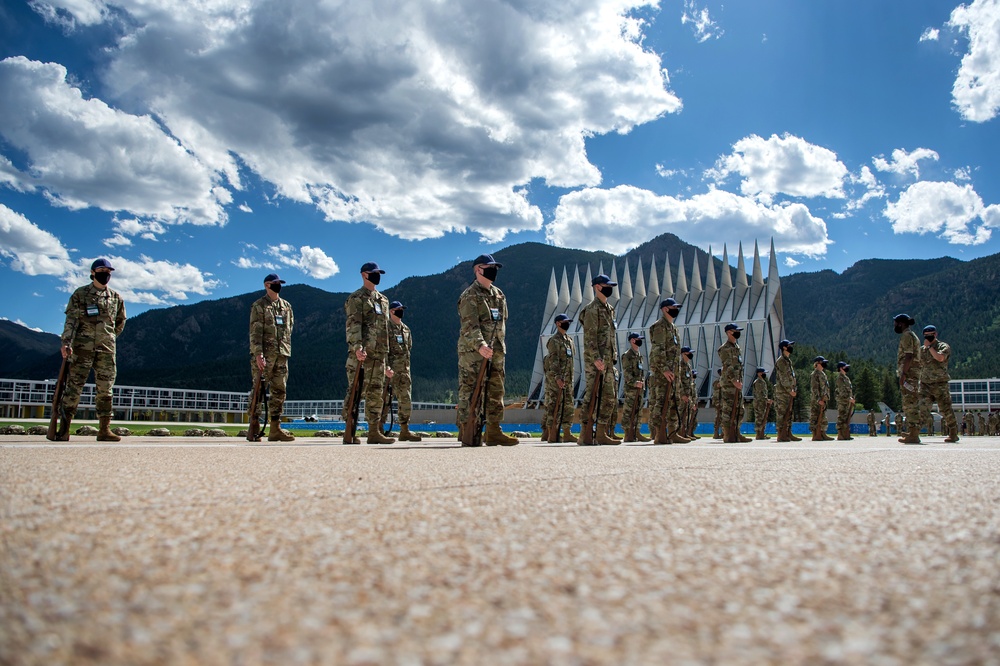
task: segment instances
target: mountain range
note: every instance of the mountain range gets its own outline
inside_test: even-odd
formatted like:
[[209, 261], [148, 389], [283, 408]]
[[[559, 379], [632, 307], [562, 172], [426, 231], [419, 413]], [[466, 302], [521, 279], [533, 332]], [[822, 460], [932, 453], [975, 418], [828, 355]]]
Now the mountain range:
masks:
[[[993, 342], [1000, 327], [1000, 307], [998, 303], [1000, 254], [965, 262], [951, 258], [920, 260], [862, 260], [840, 274], [830, 270], [781, 276], [786, 335], [827, 353], [865, 359], [879, 365], [894, 364], [897, 337], [892, 330], [892, 316], [904, 311], [917, 319], [918, 328], [933, 322], [953, 348], [952, 374], [954, 378], [996, 376], [1000, 367], [1000, 353]], [[231, 297], [147, 311], [129, 320], [118, 345], [118, 384], [244, 391], [249, 385], [248, 324], [250, 304], [262, 295], [262, 290]], [[552, 271], [575, 265], [621, 269], [628, 258], [630, 266], [669, 254], [673, 266], [680, 255], [689, 268], [694, 258], [704, 267], [710, 255], [671, 234], [663, 234], [621, 256], [528, 243], [509, 246], [493, 254], [504, 266], [496, 283], [506, 294], [509, 305], [507, 371], [508, 394], [525, 394], [537, 345], [537, 336]], [[384, 292], [388, 298], [408, 305], [404, 320], [412, 329], [415, 342], [412, 358], [415, 400], [453, 401], [456, 384], [457, 298], [473, 279], [471, 260], [436, 275], [408, 277]], [[304, 284], [286, 285], [281, 294], [292, 304], [296, 316], [288, 393], [291, 399], [340, 399], [346, 391], [345, 293], [332, 293]], [[58, 338], [0, 319], [0, 342], [8, 352], [0, 359], [1, 377], [37, 379], [55, 377], [59, 366]], [[712, 258], [717, 273], [723, 268], [720, 259]]]

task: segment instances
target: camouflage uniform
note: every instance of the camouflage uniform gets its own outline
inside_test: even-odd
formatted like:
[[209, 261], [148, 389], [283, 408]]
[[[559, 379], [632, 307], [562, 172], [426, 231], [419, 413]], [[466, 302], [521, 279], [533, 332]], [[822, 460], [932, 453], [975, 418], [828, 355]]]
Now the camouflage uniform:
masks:
[[390, 380], [393, 391], [398, 402], [398, 419], [401, 426], [408, 424], [412, 411], [411, 395], [412, 391], [412, 381], [410, 363], [410, 357], [412, 346], [412, 335], [409, 327], [401, 321], [398, 325], [390, 319], [388, 324], [389, 330], [389, 347], [388, 362], [394, 376]]
[[[901, 387], [902, 407], [907, 425], [920, 424], [918, 392], [919, 388], [920, 366], [919, 350], [921, 345], [915, 333], [908, 329], [901, 334], [897, 354], [897, 376], [901, 376], [903, 380]], [[906, 375], [902, 376], [904, 361], [906, 354], [912, 354], [912, 361]]]
[[897, 434], [903, 434], [904, 422], [904, 416], [901, 411], [896, 413], [895, 419], [895, 423]]
[[508, 314], [505, 296], [494, 284], [487, 288], [474, 281], [461, 295], [458, 301], [458, 310], [460, 321], [460, 334], [458, 340], [459, 389], [457, 411], [458, 424], [464, 424], [469, 414], [470, 403], [480, 368], [484, 360], [478, 349], [483, 345], [491, 345], [493, 352], [490, 379], [485, 389], [486, 423], [500, 425], [504, 418], [505, 342], [505, 324]]
[[624, 380], [624, 407], [622, 415], [622, 424], [628, 434], [634, 422], [637, 433], [641, 425], [642, 397], [645, 389], [636, 388], [635, 383], [646, 381], [642, 355], [630, 347], [622, 354], [621, 363]]
[[869, 430], [869, 436], [877, 436], [877, 430], [876, 419], [873, 411], [869, 411], [867, 419]]
[[73, 351], [69, 373], [62, 397], [62, 407], [71, 419], [77, 408], [84, 385], [93, 367], [96, 387], [96, 413], [99, 418], [109, 418], [113, 415], [112, 406], [113, 385], [116, 377], [116, 340], [125, 326], [126, 314], [124, 303], [120, 295], [109, 287], [100, 290], [90, 284], [79, 288], [71, 295], [65, 312], [66, 318], [63, 332], [61, 337], [63, 346], [70, 345]]
[[758, 434], [763, 434], [765, 429], [770, 406], [768, 403], [769, 382], [763, 377], [758, 374], [752, 385], [753, 401], [753, 408], [755, 420], [755, 428]]
[[[364, 384], [362, 390], [369, 433], [377, 433], [382, 410], [386, 364], [389, 352], [389, 300], [379, 291], [361, 287], [350, 295], [344, 304], [346, 315], [346, 336], [348, 351], [345, 367], [348, 381], [348, 394], [359, 363], [356, 352], [363, 348], [367, 354], [364, 364]], [[345, 399], [344, 410], [348, 409], [348, 395]]]
[[735, 387], [733, 381], [742, 381], [743, 373], [743, 363], [740, 346], [736, 343], [727, 340], [717, 351], [723, 367], [720, 386], [721, 397], [722, 424], [725, 429], [732, 423], [735, 409], [735, 417], [736, 437], [740, 437], [739, 429], [744, 417], [744, 408], [742, 390]]
[[[681, 378], [681, 363], [680, 342], [675, 325], [662, 316], [649, 327], [650, 353], [649, 361], [650, 369], [650, 428], [653, 433], [657, 433], [662, 428], [668, 438], [678, 430], [680, 416], [678, 407]], [[670, 400], [666, 416], [667, 423], [663, 425], [663, 407], [666, 400]], [[663, 375], [668, 371], [675, 375], [672, 383]], [[670, 395], [667, 394], [669, 384]]]
[[937, 361], [922, 345], [919, 352], [920, 356], [920, 386], [919, 391], [920, 423], [926, 423], [931, 417], [931, 409], [932, 403], [937, 403], [943, 422], [943, 426], [952, 436], [957, 436], [958, 424], [952, 406], [949, 387], [950, 377], [948, 367], [951, 352], [950, 345], [936, 338], [931, 347], [946, 358], [942, 361]]
[[982, 434], [982, 420], [980, 415], [978, 412], [973, 415], [973, 428], [974, 430], [973, 435]]
[[254, 385], [260, 372], [255, 359], [262, 354], [265, 360], [264, 379], [269, 389], [268, 418], [273, 421], [281, 416], [286, 396], [288, 369], [288, 360], [291, 354], [291, 338], [294, 320], [292, 308], [289, 303], [280, 297], [273, 301], [267, 294], [252, 304], [249, 325], [250, 366]]
[[595, 385], [598, 371], [593, 362], [601, 359], [605, 365], [600, 403], [596, 407], [596, 423], [602, 427], [614, 422], [617, 410], [617, 383], [615, 374], [618, 357], [615, 329], [615, 312], [612, 306], [596, 298], [582, 310], [579, 317], [582, 324], [584, 335], [583, 363], [586, 381], [586, 389], [583, 400], [584, 411], [588, 408]]
[[712, 392], [711, 401], [712, 405], [715, 410], [714, 433], [715, 434], [721, 433], [722, 419], [722, 413], [723, 415], [721, 404], [722, 399], [721, 388], [721, 376], [717, 376], [712, 385]]
[[789, 358], [782, 353], [776, 361], [775, 366], [774, 402], [776, 418], [776, 426], [780, 439], [781, 434], [790, 435], [792, 422], [791, 409], [793, 398], [791, 393], [798, 390], [793, 366]]
[[[542, 424], [543, 434], [552, 423], [556, 429], [570, 427], [573, 415], [573, 392], [574, 346], [572, 340], [565, 332], [559, 330], [546, 342], [547, 354], [542, 362], [545, 375], [544, 415]], [[562, 390], [562, 403], [560, 407], [558, 398], [560, 389], [556, 380], [561, 380], [566, 384]], [[553, 424], [552, 421], [561, 409], [561, 423]]]
[[[694, 392], [694, 379], [692, 375], [692, 369], [685, 354], [681, 354], [680, 361], [680, 371], [677, 377], [679, 382], [676, 393], [678, 409], [679, 426], [681, 434], [686, 434], [693, 409], [694, 403], [691, 397]], [[689, 398], [686, 402], [681, 400], [682, 396]]]
[[[830, 391], [828, 379], [825, 371], [821, 367], [813, 370], [811, 377], [811, 402], [810, 425], [813, 431], [815, 437], [817, 432], [820, 436], [825, 436], [828, 423], [826, 415], [826, 407], [829, 403]], [[824, 407], [819, 405], [820, 399], [825, 402]]]
[[849, 377], [844, 373], [838, 372], [836, 378], [837, 421], [837, 426], [838, 434], [843, 432], [846, 429], [847, 436], [849, 436], [850, 424], [854, 406], [853, 399], [853, 386]]

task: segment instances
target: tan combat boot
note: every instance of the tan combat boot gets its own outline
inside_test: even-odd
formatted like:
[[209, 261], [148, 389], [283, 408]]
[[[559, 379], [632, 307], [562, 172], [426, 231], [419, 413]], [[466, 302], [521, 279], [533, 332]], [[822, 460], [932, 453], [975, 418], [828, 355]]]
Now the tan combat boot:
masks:
[[637, 437], [636, 428], [632, 427], [625, 428], [624, 437], [624, 442], [637, 442]]
[[575, 443], [579, 440], [572, 434], [571, 430], [571, 426], [565, 424], [562, 429], [562, 441], [569, 443]]
[[755, 428], [755, 440], [768, 440], [769, 438], [765, 433], [763, 429], [759, 428]]
[[595, 446], [593, 430], [593, 423], [585, 420], [581, 425], [581, 433], [579, 438], [577, 444], [581, 446]]
[[899, 442], [905, 444], [923, 444], [919, 437], [919, 430], [911, 425], [907, 430], [906, 435], [903, 437], [898, 439]]
[[644, 435], [637, 425], [635, 432], [636, 440], [640, 442], [650, 442], [651, 438]]
[[386, 437], [383, 435], [377, 424], [369, 424], [367, 439], [367, 444], [392, 444], [396, 441], [394, 438]]
[[776, 442], [788, 442], [792, 441], [791, 438], [790, 429], [779, 428], [776, 435]]
[[820, 431], [819, 426], [813, 427], [813, 433], [811, 441], [824, 441], [824, 435]]
[[280, 420], [275, 419], [271, 421], [268, 439], [271, 442], [276, 441], [287, 442], [294, 441], [295, 437], [290, 433], [281, 429], [280, 424]]
[[617, 445], [621, 443], [618, 439], [610, 437], [608, 434], [608, 430], [609, 426], [606, 424], [597, 424], [597, 434], [595, 443], [599, 445]]
[[486, 431], [483, 437], [484, 443], [488, 445], [494, 445], [498, 444], [504, 446], [511, 446], [516, 445], [520, 442], [516, 437], [509, 436], [502, 432], [499, 424], [493, 423], [488, 423], [486, 427]]
[[[110, 423], [111, 417], [109, 416], [99, 417], [99, 431], [97, 435], [97, 441], [117, 442], [121, 440], [121, 438], [110, 431]], [[68, 441], [68, 430], [66, 438]]]
[[400, 428], [399, 441], [406, 441], [417, 442], [422, 441], [422, 437], [411, 432], [408, 427], [408, 423], [401, 423]]
[[60, 419], [58, 428], [54, 438], [52, 441], [70, 441], [70, 426], [73, 418], [63, 418]]
[[616, 423], [608, 423], [605, 431], [608, 437], [615, 440], [619, 443], [623, 441], [623, 438], [618, 436], [615, 431], [616, 427]]
[[958, 428], [954, 427], [949, 429], [949, 437], [944, 440], [947, 443], [954, 443], [959, 441]]

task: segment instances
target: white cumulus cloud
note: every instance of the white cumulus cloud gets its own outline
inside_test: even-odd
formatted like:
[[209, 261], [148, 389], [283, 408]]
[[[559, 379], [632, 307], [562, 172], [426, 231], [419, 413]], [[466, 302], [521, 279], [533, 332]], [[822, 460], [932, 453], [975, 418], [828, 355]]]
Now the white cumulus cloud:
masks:
[[316, 279], [325, 279], [331, 277], [339, 272], [339, 268], [335, 261], [331, 258], [321, 249], [308, 246], [297, 248], [288, 244], [281, 244], [269, 247], [267, 253], [276, 259], [280, 264], [298, 269]]
[[883, 213], [891, 222], [894, 233], [937, 234], [951, 244], [976, 245], [984, 243], [991, 238], [991, 229], [1000, 225], [1000, 205], [985, 206], [981, 198], [970, 184], [959, 185], [951, 182], [922, 181], [915, 183], [902, 192], [898, 201], [888, 203]]
[[[536, 178], [557, 187], [596, 186], [602, 176], [587, 156], [585, 140], [591, 136], [629, 130], [682, 107], [658, 54], [643, 45], [645, 23], [634, 10], [657, 7], [656, 0], [564, 0], [445, 2], [438, 0], [372, 0], [368, 2], [147, 0], [35, 0], [36, 6], [57, 7], [81, 23], [111, 22], [124, 31], [101, 72], [105, 99], [150, 113], [178, 140], [195, 166], [204, 165], [215, 179], [239, 187], [239, 167], [245, 165], [284, 197], [316, 206], [330, 220], [370, 223], [396, 236], [419, 239], [467, 229], [494, 241], [520, 230], [538, 230], [542, 224], [542, 211], [528, 202], [524, 188]], [[198, 192], [211, 192], [195, 167], [184, 182], [198, 175]], [[177, 198], [161, 196], [152, 200], [178, 205]]]
[[937, 41], [939, 38], [939, 29], [931, 27], [928, 27], [921, 35], [919, 39], [920, 42], [927, 41]]
[[[133, 302], [159, 306], [187, 300], [189, 294], [208, 295], [219, 285], [219, 281], [211, 278], [211, 274], [202, 271], [191, 264], [152, 259], [144, 254], [138, 261], [119, 256], [105, 256], [115, 268], [110, 286], [121, 294], [126, 303]], [[75, 270], [64, 276], [64, 290], [71, 292], [89, 281], [90, 264], [98, 257], [82, 258], [78, 263]]]
[[746, 195], [754, 197], [769, 204], [775, 195], [782, 194], [795, 197], [821, 197], [844, 198], [843, 183], [848, 174], [848, 170], [833, 151], [810, 143], [799, 137], [785, 134], [781, 136], [773, 135], [767, 139], [753, 134], [734, 143], [732, 154], [720, 157], [713, 169], [707, 171], [706, 176], [721, 183], [734, 173], [743, 178], [739, 188]]
[[588, 188], [562, 196], [553, 220], [546, 228], [546, 240], [558, 246], [622, 253], [659, 234], [671, 232], [700, 247], [773, 238], [776, 249], [788, 253], [818, 256], [825, 254], [829, 240], [825, 222], [811, 214], [804, 204], [769, 205], [722, 190], [714, 190], [685, 199], [664, 196], [632, 186], [620, 186], [610, 189]]
[[919, 161], [927, 159], [936, 161], [940, 158], [936, 151], [926, 148], [918, 148], [908, 153], [903, 149], [896, 149], [892, 151], [891, 160], [887, 160], [882, 156], [875, 157], [872, 161], [876, 169], [883, 172], [889, 172], [901, 175], [911, 175], [915, 178], [919, 178]]
[[0, 255], [8, 260], [11, 269], [29, 275], [52, 275], [61, 276], [73, 269], [73, 264], [66, 249], [57, 237], [34, 224], [23, 215], [0, 203]]
[[967, 5], [963, 4], [954, 9], [947, 25], [967, 35], [969, 42], [969, 50], [963, 57], [952, 91], [953, 100], [963, 118], [977, 122], [992, 120], [1000, 110], [1000, 0], [975, 0]]
[[[111, 107], [99, 99], [85, 99], [80, 89], [67, 80], [67, 70], [60, 64], [35, 62], [18, 55], [0, 61], [0, 135], [11, 145], [26, 155], [27, 170], [16, 174], [23, 188], [41, 188], [53, 204], [73, 210], [94, 207], [109, 211], [123, 211], [168, 222], [189, 222], [197, 224], [224, 224], [226, 217], [220, 203], [221, 192], [213, 190], [213, 174], [148, 116], [131, 115]], [[8, 160], [2, 170], [11, 178]]]

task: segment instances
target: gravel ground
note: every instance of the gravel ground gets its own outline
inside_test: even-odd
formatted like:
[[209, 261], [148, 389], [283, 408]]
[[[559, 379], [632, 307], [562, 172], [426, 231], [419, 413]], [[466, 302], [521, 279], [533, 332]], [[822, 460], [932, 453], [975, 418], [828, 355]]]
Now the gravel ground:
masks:
[[825, 443], [592, 447], [540, 444], [465, 450], [440, 440], [411, 445], [347, 447], [301, 439], [293, 445], [250, 445], [238, 439], [131, 438], [122, 444], [96, 445], [91, 438], [51, 446], [41, 437], [0, 437], [0, 664], [900, 664], [1000, 664], [1000, 439], [971, 438], [954, 445], [902, 446], [887, 438]]

